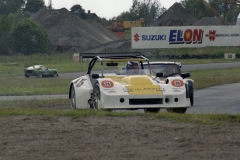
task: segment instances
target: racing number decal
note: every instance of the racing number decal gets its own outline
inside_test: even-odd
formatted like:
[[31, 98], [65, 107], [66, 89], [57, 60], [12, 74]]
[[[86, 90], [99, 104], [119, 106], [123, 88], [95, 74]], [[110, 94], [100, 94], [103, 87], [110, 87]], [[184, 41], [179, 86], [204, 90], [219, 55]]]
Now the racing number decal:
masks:
[[101, 85], [105, 88], [112, 88], [114, 84], [112, 83], [114, 82], [107, 80], [105, 80], [101, 82]]
[[182, 80], [178, 79], [176, 80], [174, 80], [171, 82], [174, 87], [181, 87], [185, 84], [184, 83]]

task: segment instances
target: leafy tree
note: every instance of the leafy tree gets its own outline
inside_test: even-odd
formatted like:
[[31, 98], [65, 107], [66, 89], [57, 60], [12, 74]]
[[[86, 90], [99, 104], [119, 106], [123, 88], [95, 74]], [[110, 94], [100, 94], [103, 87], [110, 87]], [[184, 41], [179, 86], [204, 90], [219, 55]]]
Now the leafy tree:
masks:
[[214, 16], [212, 15], [214, 14], [210, 12], [203, 3], [199, 0], [183, 0], [180, 2], [185, 9], [193, 16], [198, 19], [200, 19], [204, 17]]
[[22, 20], [29, 18], [32, 15], [28, 12], [22, 13], [18, 12], [16, 13], [11, 13], [7, 16], [0, 16], [0, 54], [9, 55], [14, 53], [14, 47], [12, 33], [13, 29], [15, 28], [17, 23]]
[[131, 13], [127, 11], [126, 12], [122, 12], [119, 16], [115, 17], [112, 18], [115, 20], [119, 20], [132, 21], [137, 20], [140, 18], [133, 12], [131, 12]]
[[8, 16], [0, 16], [0, 35], [3, 35], [9, 33], [11, 28], [11, 23], [7, 17]]
[[26, 19], [19, 22], [13, 32], [14, 42], [15, 48], [15, 52], [18, 53], [26, 55], [29, 55], [37, 53], [48, 53], [49, 51], [49, 46], [50, 42], [49, 37], [47, 32], [43, 27], [32, 21], [28, 19]]
[[7, 15], [11, 13], [15, 13], [19, 10], [21, 10], [21, 8], [24, 4], [24, 0], [0, 0], [0, 15]]
[[9, 19], [8, 20], [7, 16], [0, 16], [0, 55], [2, 54], [7, 55], [11, 49], [11, 23]]
[[13, 30], [15, 26], [16, 26], [19, 21], [26, 19], [30, 17], [31, 17], [32, 13], [28, 12], [23, 12], [25, 13], [16, 12], [18, 13], [12, 13], [8, 15], [8, 18], [11, 22], [11, 26], [12, 26], [11, 30]]
[[[196, 17], [198, 19], [200, 19], [204, 17], [212, 17], [216, 16], [214, 13], [199, 0], [182, 0], [181, 3], [186, 10], [192, 15]], [[223, 3], [218, 0], [209, 0], [207, 1], [211, 8], [213, 9], [226, 20], [228, 21], [231, 19], [232, 22], [232, 19], [236, 19], [239, 10], [239, 6], [232, 4]]]
[[231, 22], [235, 23], [239, 13], [240, 13], [240, 7], [236, 5], [228, 5], [228, 13], [227, 11], [225, 15], [225, 19], [227, 22]]
[[105, 19], [107, 18], [102, 18], [96, 17], [93, 19], [93, 21], [101, 24], [105, 26], [110, 25], [111, 25], [111, 24], [110, 20]]
[[144, 18], [145, 20], [145, 22], [150, 23], [154, 21], [165, 11], [166, 11], [166, 8], [160, 6], [162, 5], [156, 0], [134, 0], [133, 3], [132, 7], [130, 8], [129, 12], [124, 12], [119, 15], [116, 19], [119, 20], [128, 20], [132, 21], [137, 20], [141, 18]]
[[35, 13], [43, 7], [45, 6], [44, 2], [41, 0], [27, 0], [27, 3], [24, 10], [26, 13], [26, 11], [31, 13]]
[[74, 5], [70, 8], [70, 12], [71, 12], [75, 14], [79, 17], [83, 19], [87, 19], [87, 14], [86, 14], [84, 9], [83, 9], [81, 5]]

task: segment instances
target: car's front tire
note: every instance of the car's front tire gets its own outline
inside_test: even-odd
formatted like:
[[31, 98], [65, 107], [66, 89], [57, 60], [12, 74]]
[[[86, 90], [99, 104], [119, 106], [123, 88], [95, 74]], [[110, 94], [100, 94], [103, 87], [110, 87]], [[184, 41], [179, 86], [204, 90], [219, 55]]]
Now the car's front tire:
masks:
[[92, 98], [93, 106], [94, 109], [97, 110], [99, 109], [100, 93], [99, 83], [98, 82], [96, 83], [95, 84], [93, 88]]
[[190, 94], [190, 101], [192, 107], [194, 103], [194, 92], [193, 90]]
[[75, 89], [73, 85], [72, 84], [71, 91], [71, 108], [75, 110], [76, 108], [76, 100]]
[[28, 78], [29, 78], [29, 75], [25, 74], [25, 77]]
[[53, 76], [56, 77], [58, 76], [57, 72], [55, 71]]
[[169, 112], [174, 113], [185, 113], [187, 110], [187, 108], [170, 108], [166, 110]]
[[192, 107], [194, 103], [194, 83], [192, 81], [188, 81], [189, 91], [189, 96], [191, 104]]

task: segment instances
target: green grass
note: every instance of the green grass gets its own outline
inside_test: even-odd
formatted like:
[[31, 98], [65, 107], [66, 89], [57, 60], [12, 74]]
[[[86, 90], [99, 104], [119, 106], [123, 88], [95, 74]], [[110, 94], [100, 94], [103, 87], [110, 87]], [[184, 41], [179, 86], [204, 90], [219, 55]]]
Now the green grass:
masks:
[[[23, 78], [23, 70], [25, 65], [41, 64], [45, 65], [49, 68], [53, 68], [58, 69], [59, 73], [76, 72], [81, 71], [81, 67], [79, 62], [73, 62], [73, 54], [64, 53], [66, 54], [44, 55], [22, 56], [0, 56], [0, 95], [30, 95], [53, 94], [67, 94], [70, 81], [70, 79], [65, 79], [60, 77], [54, 78]], [[190, 114], [178, 114], [168, 113], [146, 114], [127, 112], [114, 112], [86, 110], [69, 110], [65, 111], [59, 110], [45, 110], [33, 109], [36, 108], [41, 108], [41, 106], [50, 106], [69, 105], [70, 109], [70, 103], [69, 99], [54, 99], [50, 100], [25, 100], [5, 101], [1, 101], [0, 108], [0, 116], [27, 115], [61, 116], [69, 116], [73, 118], [79, 118], [89, 116], [118, 116], [122, 117], [127, 116], [152, 116], [158, 118], [162, 118], [171, 120], [175, 122], [197, 122], [206, 124], [217, 123], [231, 123], [238, 124], [240, 121], [240, 115], [212, 115]], [[223, 84], [236, 83], [240, 81], [240, 68], [228, 68], [224, 69], [213, 69], [190, 71], [191, 77], [195, 82], [195, 89], [200, 89], [212, 86]], [[190, 59], [186, 60], [180, 59], [173, 60], [165, 59], [149, 59], [155, 61], [163, 60], [180, 62], [184, 65], [191, 64], [216, 63], [229, 62], [239, 62], [240, 59], [231, 60], [221, 59]], [[170, 55], [175, 52], [179, 52], [179, 54], [189, 53], [189, 51], [193, 51], [190, 53], [204, 53], [211, 52], [215, 53], [228, 51], [226, 50], [221, 51], [209, 50], [205, 51], [197, 50], [177, 50], [173, 49], [173, 51], [163, 50], [162, 53], [169, 52]], [[229, 50], [228, 53], [237, 53], [237, 47], [232, 50]], [[82, 67], [86, 70], [88, 63], [84, 63]]]
[[[0, 96], [7, 95], [37, 95], [50, 94], [48, 95], [55, 94], [66, 94], [68, 93], [68, 89], [71, 79], [67, 79], [59, 77], [49, 78], [19, 78], [15, 77], [7, 78], [1, 78], [0, 89]], [[194, 80], [194, 85], [195, 89], [202, 89], [207, 87], [219, 85], [224, 84], [236, 83], [240, 82], [240, 74], [236, 74], [240, 72], [240, 66], [235, 68], [216, 69], [212, 69], [196, 70], [190, 71], [191, 75], [191, 77], [190, 78]]]
[[[42, 100], [39, 100], [38, 99], [35, 103], [30, 105], [29, 102], [21, 102], [18, 106], [13, 108], [9, 107], [1, 107], [0, 110], [0, 117], [9, 116], [29, 115], [56, 116], [65, 116], [73, 118], [73, 119], [94, 116], [101, 117], [105, 116], [114, 117], [133, 117], [137, 116], [144, 117], [149, 116], [147, 117], [152, 117], [156, 118], [169, 120], [175, 123], [195, 123], [210, 124], [227, 125], [225, 124], [239, 125], [240, 121], [240, 115], [236, 115], [204, 114], [181, 114], [162, 112], [154, 114], [152, 113], [147, 113], [127, 112], [113, 112], [101, 110], [97, 111], [93, 110], [64, 110], [66, 111], [58, 110], [48, 110], [34, 109], [33, 105], [59, 105], [59, 101], [53, 102], [51, 101], [53, 100], [45, 100], [43, 104]], [[10, 101], [8, 105], [12, 104]], [[5, 103], [7, 103], [6, 100]]]
[[202, 54], [211, 55], [219, 55], [223, 56], [226, 53], [232, 53], [239, 54], [240, 52], [238, 45], [237, 47], [213, 47], [195, 48], [176, 48], [156, 49], [156, 51], [152, 53], [156, 53], [160, 55], [187, 55], [185, 54], [192, 55], [204, 55]]
[[[40, 64], [44, 65], [49, 68], [57, 69], [60, 73], [81, 72], [82, 68], [86, 71], [88, 64], [88, 62], [82, 63], [82, 67], [79, 62], [77, 62], [73, 61], [73, 54], [71, 53], [65, 53], [63, 54], [46, 55], [38, 54], [40, 55], [24, 56], [21, 55], [17, 56], [0, 56], [0, 78], [3, 77], [10, 77], [23, 76], [24, 74], [24, 66], [27, 66], [36, 64]], [[155, 58], [149, 60], [154, 61], [177, 61], [182, 62], [183, 65], [192, 64], [214, 63], [229, 62], [240, 62], [240, 59], [231, 60], [223, 59], [225, 58], [219, 59], [163, 59]], [[173, 49], [170, 51], [168, 48], [166, 52], [171, 52], [169, 53], [170, 55], [173, 51], [178, 52], [177, 50]], [[183, 49], [182, 53], [178, 53], [180, 54], [184, 54], [185, 49], [184, 51]]]
[[[74, 62], [72, 58], [72, 54], [65, 54], [64, 56], [62, 55], [50, 55], [52, 56], [44, 55], [40, 55], [35, 57], [33, 56], [21, 56], [13, 57], [1, 56], [0, 61], [0, 78], [3, 77], [8, 77], [23, 76], [24, 74], [24, 66], [27, 66], [39, 64], [45, 65], [47, 67], [53, 69], [57, 69], [59, 72], [59, 74], [63, 73], [72, 72], [77, 72], [81, 71], [80, 63], [78, 62]], [[87, 68], [87, 63], [84, 63], [84, 68]], [[18, 65], [13, 65], [16, 64]]]
[[43, 95], [48, 94], [46, 95], [57, 94], [67, 94], [68, 92], [68, 88], [70, 83], [70, 79], [66, 79], [58, 77], [50, 78], [18, 78], [14, 77], [16, 78], [1, 78], [0, 89], [0, 96], [6, 95], [4, 96], [15, 95]]
[[190, 71], [191, 75], [191, 77], [194, 81], [194, 85], [195, 89], [202, 89], [208, 87], [224, 84], [227, 84], [236, 83], [240, 82], [240, 74], [237, 73], [240, 73], [240, 67], [234, 67], [236, 68], [212, 69], [208, 69], [200, 70]]
[[39, 100], [35, 99], [27, 100], [22, 99], [20, 100], [2, 101], [1, 102], [0, 108], [3, 109], [1, 108], [15, 109], [20, 108], [24, 109], [31, 108], [41, 108], [45, 106], [48, 106], [49, 110], [50, 109], [54, 107], [62, 105], [69, 106], [70, 109], [70, 101], [69, 99], [59, 98], [57, 99], [45, 99]]

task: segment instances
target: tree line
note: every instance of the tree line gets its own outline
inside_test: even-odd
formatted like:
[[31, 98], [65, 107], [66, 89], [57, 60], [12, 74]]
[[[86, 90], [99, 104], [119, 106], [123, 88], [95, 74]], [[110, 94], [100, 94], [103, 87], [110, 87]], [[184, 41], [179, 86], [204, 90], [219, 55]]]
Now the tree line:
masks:
[[[29, 19], [29, 18], [43, 7], [46, 7], [52, 10], [52, 6], [45, 6], [44, 1], [42, 0], [0, 0], [0, 55], [9, 55], [18, 54], [29, 55], [37, 53], [41, 53], [46, 54], [50, 53], [50, 39], [47, 31], [40, 25]], [[167, 10], [163, 7], [158, 0], [133, 0], [133, 3], [129, 10], [122, 12], [119, 16], [108, 19], [101, 17], [97, 17], [93, 20], [104, 25], [110, 25], [112, 20], [123, 20], [130, 21], [139, 20], [140, 18], [144, 18], [147, 24], [153, 22], [161, 15]], [[208, 2], [212, 8], [213, 8], [228, 22], [235, 22], [240, 10], [238, 5], [234, 4], [228, 4], [220, 2], [220, 0], [208, 0]], [[199, 0], [182, 0], [180, 3], [190, 14], [198, 19], [205, 17], [212, 17], [215, 15]], [[78, 16], [83, 19], [87, 19], [87, 14], [80, 4], [76, 4], [71, 7], [70, 11]]]
[[47, 31], [43, 27], [28, 18], [35, 13], [40, 9], [45, 6], [43, 0], [0, 0], [0, 55], [8, 55], [19, 54], [28, 55], [36, 53], [49, 53], [49, 46], [50, 42], [49, 37]]

